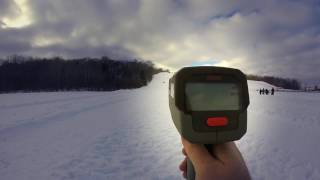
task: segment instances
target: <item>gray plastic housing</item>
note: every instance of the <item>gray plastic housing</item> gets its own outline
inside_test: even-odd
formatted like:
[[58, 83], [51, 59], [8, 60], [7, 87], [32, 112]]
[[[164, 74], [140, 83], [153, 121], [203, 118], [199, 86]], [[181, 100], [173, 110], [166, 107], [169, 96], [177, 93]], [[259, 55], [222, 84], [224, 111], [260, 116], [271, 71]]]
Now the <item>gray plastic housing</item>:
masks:
[[[245, 134], [247, 130], [247, 108], [249, 104], [249, 100], [247, 84], [246, 76], [240, 71], [235, 69], [230, 68], [212, 67], [188, 67], [182, 69], [175, 74], [170, 80], [169, 85], [169, 105], [172, 117], [174, 124], [181, 136], [193, 143], [206, 144], [214, 144], [237, 140], [241, 138]], [[241, 84], [241, 91], [243, 95], [242, 102], [242, 108], [237, 114], [237, 127], [232, 129], [225, 130], [201, 131], [196, 131], [193, 125], [193, 121], [197, 121], [197, 119], [193, 119], [192, 113], [188, 112], [184, 107], [182, 102], [184, 102], [183, 98], [184, 94], [183, 88], [183, 84], [187, 82], [188, 76], [198, 73], [204, 73], [209, 75], [213, 74], [223, 76], [234, 76]], [[179, 96], [179, 102], [175, 98]]]

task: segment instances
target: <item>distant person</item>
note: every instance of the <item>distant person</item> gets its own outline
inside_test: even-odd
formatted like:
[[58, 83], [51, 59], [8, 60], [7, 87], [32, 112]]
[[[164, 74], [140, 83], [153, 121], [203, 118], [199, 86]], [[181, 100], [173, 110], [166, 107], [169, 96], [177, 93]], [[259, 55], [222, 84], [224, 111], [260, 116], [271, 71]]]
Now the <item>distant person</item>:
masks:
[[275, 91], [273, 87], [271, 90], [271, 95], [275, 95], [274, 94]]
[[259, 89], [259, 93], [261, 96], [262, 92], [262, 89]]
[[265, 89], [266, 96], [267, 95], [269, 94], [269, 90], [267, 89]]
[[265, 91], [264, 87], [262, 90], [262, 94], [264, 95]]

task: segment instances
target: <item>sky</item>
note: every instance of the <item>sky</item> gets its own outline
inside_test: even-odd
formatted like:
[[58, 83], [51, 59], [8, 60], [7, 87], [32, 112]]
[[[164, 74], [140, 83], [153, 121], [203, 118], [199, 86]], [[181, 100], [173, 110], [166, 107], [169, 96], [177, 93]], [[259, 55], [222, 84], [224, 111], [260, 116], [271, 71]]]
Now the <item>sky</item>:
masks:
[[68, 58], [109, 56], [118, 59], [138, 59], [149, 60], [161, 66], [175, 70], [184, 66], [201, 65], [211, 65], [238, 68], [247, 74], [268, 75], [295, 78], [305, 83], [320, 83], [320, 3], [316, 0], [299, 1], [295, 0], [268, 1], [242, 0], [227, 1], [221, 0], [82, 0], [0, 0], [0, 57], [6, 57], [14, 54], [45, 57], [59, 56]]

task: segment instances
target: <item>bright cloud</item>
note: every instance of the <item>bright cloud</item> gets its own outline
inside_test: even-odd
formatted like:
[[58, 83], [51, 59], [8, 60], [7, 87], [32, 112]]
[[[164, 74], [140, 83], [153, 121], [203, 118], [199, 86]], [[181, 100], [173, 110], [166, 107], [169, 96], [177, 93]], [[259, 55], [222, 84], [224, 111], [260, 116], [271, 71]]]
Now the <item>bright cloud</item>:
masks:
[[15, 7], [14, 10], [15, 13], [11, 14], [7, 14], [7, 16], [5, 16], [1, 17], [1, 21], [2, 23], [1, 27], [4, 28], [21, 28], [30, 25], [32, 22], [31, 12], [28, 6], [28, 4], [27, 0], [14, 0]]

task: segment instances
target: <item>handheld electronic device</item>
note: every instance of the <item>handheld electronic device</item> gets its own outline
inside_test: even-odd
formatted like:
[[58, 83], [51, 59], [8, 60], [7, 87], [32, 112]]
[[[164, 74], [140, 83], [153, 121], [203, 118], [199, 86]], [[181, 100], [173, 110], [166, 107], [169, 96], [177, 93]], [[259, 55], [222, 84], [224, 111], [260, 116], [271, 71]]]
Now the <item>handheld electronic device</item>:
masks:
[[[175, 73], [169, 82], [169, 105], [173, 121], [181, 136], [193, 143], [204, 144], [207, 148], [214, 144], [237, 140], [241, 138], [246, 133], [247, 121], [247, 108], [249, 104], [249, 96], [246, 76], [240, 70], [229, 68], [205, 66], [203, 67], [185, 67]], [[195, 179], [195, 174], [194, 169], [190, 160], [188, 158], [187, 165], [187, 173], [188, 179]]]

